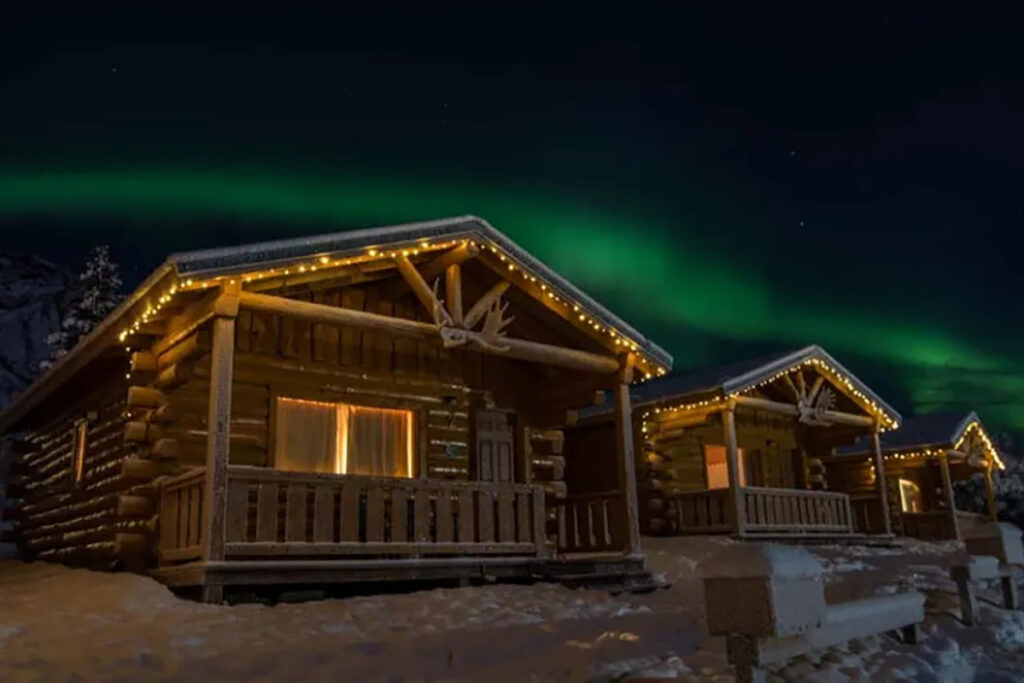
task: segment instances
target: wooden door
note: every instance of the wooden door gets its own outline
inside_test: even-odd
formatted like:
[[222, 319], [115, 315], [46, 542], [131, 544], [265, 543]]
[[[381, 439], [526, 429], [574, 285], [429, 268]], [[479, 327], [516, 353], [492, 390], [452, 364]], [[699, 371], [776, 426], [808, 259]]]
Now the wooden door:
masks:
[[482, 481], [499, 482], [514, 482], [514, 432], [508, 413], [482, 410], [476, 413], [476, 446], [478, 479]]

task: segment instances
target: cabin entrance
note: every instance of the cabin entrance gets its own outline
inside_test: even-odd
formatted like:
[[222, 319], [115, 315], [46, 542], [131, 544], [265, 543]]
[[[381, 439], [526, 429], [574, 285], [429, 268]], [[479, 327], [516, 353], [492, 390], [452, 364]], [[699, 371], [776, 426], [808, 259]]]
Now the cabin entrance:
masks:
[[476, 412], [476, 429], [475, 450], [478, 460], [477, 467], [478, 479], [485, 482], [510, 483], [514, 481], [514, 433], [509, 414], [499, 411], [484, 410]]

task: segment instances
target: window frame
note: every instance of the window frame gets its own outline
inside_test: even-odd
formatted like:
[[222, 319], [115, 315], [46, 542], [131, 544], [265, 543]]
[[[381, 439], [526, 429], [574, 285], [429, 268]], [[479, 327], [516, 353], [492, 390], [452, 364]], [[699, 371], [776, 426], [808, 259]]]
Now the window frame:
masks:
[[[703, 465], [703, 472], [705, 487], [706, 490], [720, 490], [729, 488], [728, 469], [728, 450], [726, 445], [714, 443], [704, 442], [701, 445], [701, 453]], [[722, 449], [723, 459], [723, 464], [725, 468], [726, 477], [726, 481], [725, 485], [712, 488], [708, 470], [708, 458], [709, 448]], [[737, 452], [738, 478], [740, 488], [747, 487], [746, 476], [745, 449], [738, 447]]]
[[370, 476], [400, 479], [423, 479], [425, 475], [425, 445], [423, 437], [424, 410], [418, 406], [386, 400], [375, 400], [371, 397], [360, 396], [357, 401], [347, 397], [322, 396], [313, 392], [293, 390], [289, 386], [287, 390], [272, 389], [270, 397], [270, 435], [267, 462], [268, 468], [283, 472], [296, 471], [292, 470], [279, 470], [277, 461], [279, 436], [278, 423], [278, 406], [281, 399], [327, 404], [335, 407], [348, 406], [353, 408], [400, 411], [410, 413], [409, 436], [410, 460], [407, 464], [410, 474], [406, 477], [391, 475], [362, 475], [339, 472], [329, 473], [338, 476]]

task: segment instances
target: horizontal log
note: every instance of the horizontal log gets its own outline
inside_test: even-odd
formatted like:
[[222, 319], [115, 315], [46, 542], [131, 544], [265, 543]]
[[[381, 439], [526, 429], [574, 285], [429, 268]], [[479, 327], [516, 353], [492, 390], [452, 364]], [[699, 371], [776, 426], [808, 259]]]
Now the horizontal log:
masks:
[[149, 498], [144, 496], [127, 494], [123, 494], [118, 497], [117, 511], [117, 515], [122, 518], [147, 518], [153, 514], [154, 506], [153, 501]]
[[[798, 417], [800, 412], [796, 405], [790, 404], [754, 397], [740, 395], [733, 397], [737, 405], [764, 410], [790, 416]], [[822, 413], [822, 419], [829, 422], [862, 427], [873, 427], [875, 423], [874, 419], [870, 417], [829, 410]]]
[[177, 417], [177, 411], [175, 406], [170, 402], [160, 406], [148, 414], [147, 420], [154, 423], [163, 424], [173, 422]]
[[141, 443], [149, 443], [158, 441], [161, 437], [160, 429], [157, 425], [140, 421], [130, 421], [125, 424], [124, 429], [124, 439], [126, 442]]
[[158, 389], [169, 390], [181, 385], [188, 381], [192, 376], [192, 369], [191, 365], [182, 361], [166, 367], [159, 372], [153, 383]]
[[121, 471], [121, 476], [126, 479], [135, 480], [151, 480], [161, 472], [158, 466], [155, 462], [138, 458], [127, 458], [122, 462]]
[[143, 554], [149, 551], [150, 545], [150, 541], [147, 535], [140, 533], [123, 533], [116, 533], [114, 540], [115, 544], [115, 554], [119, 556]]
[[[439, 343], [440, 337], [438, 329], [435, 325], [406, 319], [247, 292], [242, 292], [240, 296], [241, 305], [248, 309], [301, 318], [317, 323], [347, 325]], [[493, 352], [497, 355], [533, 362], [604, 374], [616, 373], [619, 369], [619, 361], [611, 357], [547, 344], [512, 338], [502, 338], [501, 343], [507, 350]], [[465, 331], [466, 338], [479, 346], [469, 346], [470, 350], [489, 352], [480, 342], [488, 342], [479, 332]]]
[[128, 388], [127, 405], [130, 408], [155, 408], [167, 403], [167, 396], [161, 391], [155, 388], [139, 386], [132, 386]]
[[176, 439], [170, 438], [161, 438], [154, 443], [150, 453], [152, 457], [160, 459], [172, 459], [177, 457], [178, 453], [178, 443]]
[[158, 367], [162, 369], [186, 360], [200, 356], [208, 351], [210, 347], [210, 336], [208, 330], [198, 330], [161, 354], [158, 360]]
[[139, 351], [131, 353], [130, 368], [132, 373], [151, 373], [157, 371], [157, 362], [156, 358], [152, 353]]

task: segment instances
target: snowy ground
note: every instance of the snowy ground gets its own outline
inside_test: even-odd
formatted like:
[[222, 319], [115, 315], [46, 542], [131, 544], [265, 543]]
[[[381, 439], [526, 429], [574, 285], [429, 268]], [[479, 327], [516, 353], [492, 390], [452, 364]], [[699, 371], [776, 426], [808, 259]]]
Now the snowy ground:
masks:
[[[553, 585], [476, 587], [272, 606], [210, 606], [179, 600], [150, 579], [127, 574], [102, 574], [50, 565], [0, 561], [0, 681], [196, 681], [219, 680], [275, 681], [404, 680], [613, 680], [626, 677], [723, 681], [732, 680], [721, 639], [704, 637], [700, 585], [696, 578], [696, 565], [730, 540], [714, 538], [644, 539], [651, 569], [673, 583], [671, 588], [646, 595], [611, 596], [604, 592], [573, 590]], [[1024, 671], [1024, 613], [998, 609], [995, 589], [983, 594], [981, 627], [961, 627], [947, 566], [957, 549], [951, 544], [908, 543], [902, 548], [812, 547], [828, 569], [828, 599], [842, 600], [913, 586], [929, 594], [925, 642], [915, 647], [901, 645], [883, 636], [794, 661], [773, 673], [788, 681], [897, 680], [1020, 680]]]

